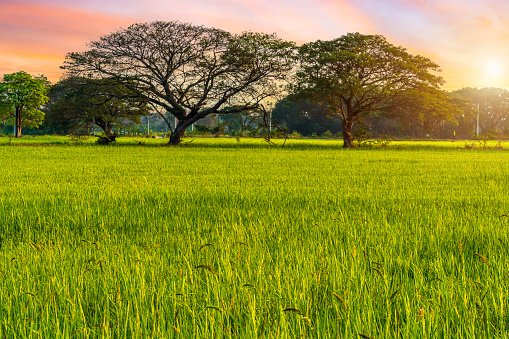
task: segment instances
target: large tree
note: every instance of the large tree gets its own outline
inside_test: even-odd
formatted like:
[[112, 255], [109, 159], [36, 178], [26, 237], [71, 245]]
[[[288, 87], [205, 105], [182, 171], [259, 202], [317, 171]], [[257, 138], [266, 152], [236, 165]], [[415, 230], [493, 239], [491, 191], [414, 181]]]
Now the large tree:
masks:
[[151, 113], [151, 109], [144, 98], [138, 95], [138, 93], [129, 89], [112, 78], [94, 79], [75, 77], [70, 77], [61, 80], [53, 86], [49, 95], [50, 99], [47, 106], [47, 121], [52, 128], [63, 129], [69, 134], [84, 126], [90, 126], [94, 123], [103, 130], [107, 137], [112, 136], [113, 128], [116, 124], [122, 124], [129, 120], [139, 123], [140, 117]]
[[8, 115], [11, 124], [15, 125], [15, 138], [21, 137], [21, 132], [23, 127], [35, 128], [42, 124], [44, 118], [44, 114], [40, 109], [48, 100], [49, 83], [44, 76], [35, 77], [21, 70], [20, 72], [4, 75], [4, 80], [0, 85], [0, 115]]
[[394, 98], [407, 90], [428, 86], [432, 88], [438, 88], [443, 82], [442, 78], [433, 74], [433, 70], [438, 72], [440, 67], [425, 57], [412, 55], [403, 48], [392, 45], [381, 35], [365, 35], [358, 33], [351, 33], [334, 40], [328, 41], [318, 41], [302, 45], [299, 50], [300, 67], [297, 73], [297, 80], [293, 90], [296, 98], [305, 98], [328, 106], [342, 121], [342, 131], [345, 149], [354, 147], [352, 130], [354, 126], [361, 118], [386, 109]]
[[[110, 77], [132, 90], [136, 91], [148, 101], [160, 107], [161, 116], [166, 119], [165, 114], [166, 110], [179, 121], [170, 136], [170, 144], [178, 145], [186, 129], [194, 123], [210, 114], [220, 112], [223, 107], [238, 107], [228, 112], [233, 113], [256, 108], [267, 98], [280, 92], [281, 82], [286, 79], [288, 72], [292, 67], [292, 59], [295, 48], [293, 43], [282, 41], [274, 35], [249, 32], [241, 34], [231, 34], [222, 30], [173, 21], [169, 22], [156, 21], [151, 23], [136, 24], [105, 36], [89, 44], [90, 49], [84, 52], [68, 54], [63, 67], [69, 75], [95, 78]], [[170, 128], [172, 119], [167, 121]]]
[[461, 100], [450, 96], [447, 92], [428, 86], [424, 86], [417, 88], [403, 91], [391, 101], [388, 107], [384, 111], [386, 117], [398, 117], [400, 121], [408, 123], [408, 125], [417, 127], [421, 137], [431, 135], [438, 126], [444, 122], [450, 122], [457, 125], [457, 118], [463, 114]]
[[474, 88], [463, 88], [454, 92], [457, 95], [463, 98], [468, 99], [476, 106], [480, 114], [480, 127], [482, 131], [499, 131], [507, 132], [509, 119], [509, 91], [501, 88], [484, 88], [480, 89]]

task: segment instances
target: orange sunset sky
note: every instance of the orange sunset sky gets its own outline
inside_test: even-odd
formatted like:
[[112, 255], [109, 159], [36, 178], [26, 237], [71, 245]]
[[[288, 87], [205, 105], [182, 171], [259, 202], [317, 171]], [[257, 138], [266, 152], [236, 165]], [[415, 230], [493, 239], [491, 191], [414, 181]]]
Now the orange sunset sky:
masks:
[[54, 84], [61, 76], [60, 67], [67, 52], [86, 50], [87, 42], [133, 23], [160, 20], [177, 20], [215, 27], [234, 32], [250, 30], [276, 34], [281, 38], [294, 41], [298, 44], [319, 39], [324, 40], [336, 38], [348, 32], [383, 35], [392, 43], [407, 48], [411, 53], [426, 56], [441, 66], [446, 83], [442, 89], [453, 90], [465, 87], [500, 87], [509, 88], [509, 1], [497, 0], [186, 0], [149, 0], [145, 1], [123, 0], [48, 0], [15, 1], [0, 0], [0, 76], [23, 70], [35, 75], [44, 73]]

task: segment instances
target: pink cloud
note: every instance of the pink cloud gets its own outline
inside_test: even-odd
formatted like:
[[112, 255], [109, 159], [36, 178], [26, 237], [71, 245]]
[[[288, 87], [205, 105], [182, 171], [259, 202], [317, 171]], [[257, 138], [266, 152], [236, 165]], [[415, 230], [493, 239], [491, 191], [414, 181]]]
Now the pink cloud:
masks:
[[438, 63], [444, 70], [443, 75], [448, 81], [447, 88], [462, 86], [461, 82], [471, 87], [481, 83], [482, 64], [492, 56], [509, 61], [509, 20], [504, 15], [509, 12], [509, 3], [501, 0], [449, 0], [256, 0], [193, 0], [189, 1], [169, 0], [25, 0], [21, 2], [0, 0], [0, 68], [0, 73], [13, 72], [21, 69], [57, 74], [66, 52], [85, 50], [87, 42], [132, 23], [159, 20], [176, 20], [220, 28], [234, 32], [250, 30], [277, 34], [283, 39], [295, 41], [299, 44], [320, 39], [324, 40], [336, 38], [348, 32], [359, 32], [369, 34], [381, 34], [394, 44], [404, 46], [412, 53], [423, 55]]
[[[60, 72], [58, 67], [62, 62], [66, 53], [78, 50], [83, 50], [89, 40], [131, 23], [131, 21], [114, 16], [95, 13], [89, 11], [58, 6], [52, 7], [26, 3], [8, 3], [0, 3], [0, 11], [3, 15], [0, 19], [0, 46], [2, 59], [9, 58], [9, 63], [4, 63], [0, 73], [6, 73], [19, 71], [28, 65], [33, 69], [23, 69], [28, 72], [35, 73], [51, 73], [50, 80], [55, 81]], [[44, 68], [49, 65], [51, 69]]]

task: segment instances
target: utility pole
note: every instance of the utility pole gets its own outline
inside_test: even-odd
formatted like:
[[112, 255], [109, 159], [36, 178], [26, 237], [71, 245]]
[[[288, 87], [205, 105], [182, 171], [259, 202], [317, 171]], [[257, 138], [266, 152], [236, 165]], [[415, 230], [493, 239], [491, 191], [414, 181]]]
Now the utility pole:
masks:
[[480, 133], [479, 120], [479, 113], [477, 113], [477, 128], [476, 133], [478, 137]]
[[269, 134], [271, 133], [272, 129], [272, 108], [269, 112]]
[[479, 110], [480, 108], [479, 101], [478, 99], [477, 108], [478, 112], [477, 113], [477, 120], [476, 135], [478, 139], [480, 133], [479, 120]]
[[150, 114], [148, 114], [147, 117], [147, 137], [149, 137], [150, 129]]

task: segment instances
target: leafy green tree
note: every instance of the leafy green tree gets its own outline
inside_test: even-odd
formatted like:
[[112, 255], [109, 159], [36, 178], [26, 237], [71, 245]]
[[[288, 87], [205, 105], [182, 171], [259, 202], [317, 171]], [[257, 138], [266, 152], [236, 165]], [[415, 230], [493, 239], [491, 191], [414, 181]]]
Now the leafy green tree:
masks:
[[151, 108], [146, 102], [144, 98], [140, 97], [137, 93], [118, 83], [113, 79], [92, 79], [72, 77], [63, 79], [54, 85], [50, 93], [50, 100], [47, 106], [47, 116], [48, 124], [54, 129], [60, 129], [70, 134], [82, 127], [89, 128], [93, 123], [102, 129], [107, 137], [112, 136], [114, 126], [118, 124], [124, 125], [126, 121], [140, 122], [140, 117], [151, 113]]
[[[187, 128], [197, 121], [213, 113], [220, 113], [223, 107], [237, 107], [230, 114], [258, 108], [268, 98], [281, 92], [281, 81], [286, 79], [293, 66], [295, 47], [293, 43], [285, 42], [273, 35], [249, 32], [241, 34], [232, 34], [218, 29], [192, 25], [175, 21], [169, 22], [156, 21], [151, 23], [136, 24], [105, 36], [89, 44], [90, 49], [84, 52], [68, 54], [63, 67], [68, 75], [96, 78], [111, 77], [121, 84], [134, 91], [151, 103], [161, 108], [161, 112], [168, 112], [176, 118], [178, 122], [171, 134], [169, 144], [178, 145]], [[168, 119], [167, 124], [171, 128], [172, 119]]]
[[341, 131], [341, 122], [335, 114], [329, 110], [328, 106], [310, 102], [306, 100], [302, 100], [295, 102], [286, 99], [278, 102], [275, 106], [272, 113], [272, 117], [279, 126], [286, 129], [290, 133], [295, 131], [303, 135], [307, 136], [314, 133], [320, 135], [328, 131], [334, 134]]
[[334, 40], [328, 41], [318, 41], [302, 45], [299, 50], [299, 66], [296, 83], [293, 87], [294, 98], [305, 98], [309, 100], [327, 105], [332, 112], [342, 120], [342, 131], [345, 149], [354, 147], [352, 130], [355, 124], [363, 117], [369, 116], [376, 112], [380, 112], [389, 107], [389, 103], [404, 91], [425, 86], [436, 88], [443, 83], [443, 79], [430, 73], [439, 70], [439, 66], [423, 56], [412, 56], [403, 48], [392, 45], [381, 35], [365, 35], [358, 33], [351, 33]]
[[42, 124], [44, 118], [44, 114], [40, 109], [48, 100], [49, 83], [44, 76], [34, 77], [23, 71], [4, 75], [4, 80], [0, 85], [0, 115], [9, 116], [9, 123], [15, 125], [15, 138], [21, 137], [21, 132], [23, 127], [35, 128]]
[[4, 133], [6, 128], [6, 126], [14, 119], [11, 119], [11, 114], [13, 111], [12, 107], [9, 105], [7, 103], [4, 99], [2, 99], [3, 95], [0, 95], [0, 119], [2, 123], [2, 129]]
[[461, 98], [467, 99], [471, 101], [473, 106], [477, 108], [480, 115], [480, 127], [482, 131], [502, 131], [507, 133], [509, 126], [509, 91], [501, 88], [484, 88], [480, 89], [474, 88], [463, 88], [454, 92], [454, 93]]
[[391, 101], [388, 108], [384, 109], [385, 116], [390, 117], [397, 117], [402, 121], [412, 126], [416, 126], [420, 131], [420, 136], [423, 137], [427, 135], [431, 135], [434, 131], [441, 123], [446, 122], [457, 123], [457, 118], [464, 113], [458, 100], [452, 97], [444, 91], [428, 86], [422, 86], [422, 87], [403, 91]]

